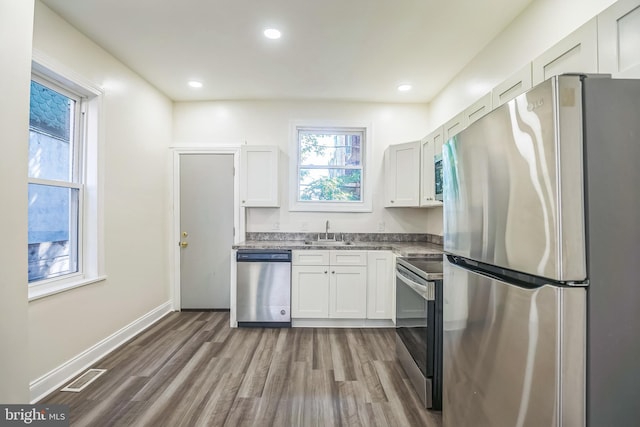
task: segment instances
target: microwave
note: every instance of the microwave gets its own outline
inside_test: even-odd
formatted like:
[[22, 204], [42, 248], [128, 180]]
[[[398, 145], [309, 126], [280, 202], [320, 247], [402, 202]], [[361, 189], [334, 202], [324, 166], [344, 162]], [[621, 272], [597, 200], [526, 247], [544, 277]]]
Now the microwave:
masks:
[[442, 154], [436, 154], [434, 157], [434, 168], [435, 178], [434, 182], [435, 188], [435, 199], [439, 201], [443, 201], [443, 169], [442, 171], [443, 163]]

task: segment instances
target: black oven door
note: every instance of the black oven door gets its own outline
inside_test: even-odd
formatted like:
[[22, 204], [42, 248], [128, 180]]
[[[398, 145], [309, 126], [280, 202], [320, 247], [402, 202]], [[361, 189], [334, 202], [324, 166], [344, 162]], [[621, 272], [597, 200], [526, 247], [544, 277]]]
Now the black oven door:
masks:
[[[424, 402], [426, 407], [433, 409], [441, 409], [442, 345], [442, 334], [437, 332], [441, 327], [442, 305], [437, 303], [438, 296], [441, 301], [442, 281], [428, 282], [413, 273], [401, 265], [397, 265], [396, 276], [396, 332], [398, 345], [400, 342], [419, 370], [423, 378], [419, 380], [410, 379], [421, 396], [424, 392]], [[411, 376], [410, 370], [405, 367], [405, 371]], [[424, 386], [427, 390], [421, 390]]]
[[424, 293], [416, 284], [426, 287], [426, 283], [409, 271], [402, 271], [402, 266], [398, 266], [398, 271], [396, 283], [396, 333], [414, 360], [424, 377], [431, 377], [433, 373], [433, 359], [427, 350], [433, 348], [433, 332], [429, 325], [433, 325], [434, 305], [435, 301], [429, 301], [425, 298]]

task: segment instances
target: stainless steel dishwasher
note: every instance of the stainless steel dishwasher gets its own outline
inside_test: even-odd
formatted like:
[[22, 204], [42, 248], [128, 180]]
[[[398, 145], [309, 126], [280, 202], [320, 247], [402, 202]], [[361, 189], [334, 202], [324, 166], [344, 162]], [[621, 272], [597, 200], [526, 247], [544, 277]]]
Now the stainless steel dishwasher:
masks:
[[237, 253], [237, 282], [236, 315], [239, 327], [291, 327], [290, 307], [291, 303], [291, 250], [273, 250], [239, 249]]

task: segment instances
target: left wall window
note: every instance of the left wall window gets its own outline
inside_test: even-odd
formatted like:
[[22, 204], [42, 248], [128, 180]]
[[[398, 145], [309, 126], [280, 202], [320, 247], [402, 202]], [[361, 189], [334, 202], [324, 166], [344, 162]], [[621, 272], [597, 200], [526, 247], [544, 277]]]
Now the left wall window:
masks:
[[79, 272], [82, 229], [82, 210], [80, 205], [83, 198], [83, 183], [81, 177], [82, 166], [81, 157], [83, 143], [81, 134], [82, 114], [82, 98], [60, 86], [35, 77], [31, 82], [28, 183], [28, 232], [29, 284]]
[[32, 63], [28, 152], [28, 299], [33, 300], [105, 279], [103, 255], [102, 196], [102, 174], [99, 169], [101, 148], [99, 125], [103, 91], [94, 84], [42, 55], [38, 55]]

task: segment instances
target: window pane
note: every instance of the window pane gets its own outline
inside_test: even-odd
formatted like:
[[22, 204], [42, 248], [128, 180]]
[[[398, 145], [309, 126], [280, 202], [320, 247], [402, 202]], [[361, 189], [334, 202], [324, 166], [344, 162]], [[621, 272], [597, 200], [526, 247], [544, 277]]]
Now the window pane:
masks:
[[344, 166], [361, 167], [361, 134], [337, 134], [306, 131], [300, 131], [299, 136], [300, 165], [309, 166], [313, 165], [320, 166]]
[[361, 189], [362, 185], [361, 170], [357, 169], [316, 169], [300, 168], [299, 173], [299, 200], [304, 201], [362, 201]]
[[50, 278], [78, 271], [78, 246], [78, 202], [79, 190], [45, 185], [29, 184], [28, 235], [29, 282], [42, 279]]
[[73, 180], [72, 167], [73, 143], [72, 139], [73, 133], [73, 121], [75, 105], [75, 100], [69, 98], [44, 86], [32, 81], [31, 85], [30, 108], [29, 172], [29, 177], [36, 178], [69, 181]]

